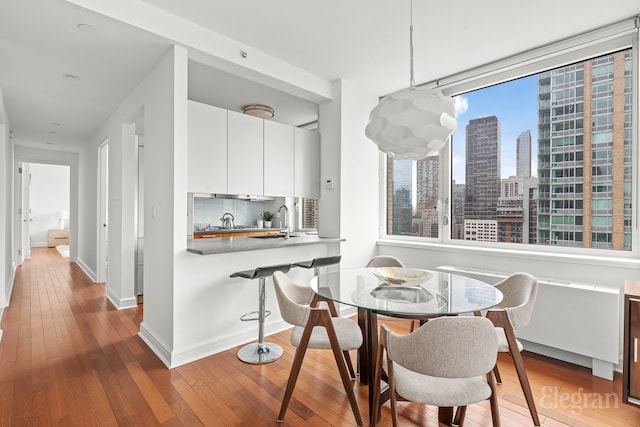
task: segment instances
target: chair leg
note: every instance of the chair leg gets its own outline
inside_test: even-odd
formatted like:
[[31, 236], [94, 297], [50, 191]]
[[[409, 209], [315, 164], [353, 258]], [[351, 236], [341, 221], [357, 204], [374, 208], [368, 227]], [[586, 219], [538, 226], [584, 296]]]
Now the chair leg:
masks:
[[530, 411], [531, 416], [535, 426], [541, 426], [539, 419], [531, 389], [520, 352], [518, 350], [516, 346], [515, 351], [510, 352], [513, 359], [514, 363], [520, 382], [522, 389]]
[[466, 414], [467, 406], [461, 406], [459, 407], [458, 407], [455, 413], [453, 424], [459, 427], [463, 427], [465, 416]]
[[305, 327], [301, 339], [300, 343], [296, 350], [290, 374], [279, 414], [277, 420], [279, 423], [284, 421], [284, 417], [294, 389], [302, 364], [310, 338], [313, 327], [309, 328]]
[[496, 382], [499, 384], [503, 383], [502, 382], [500, 374], [498, 367], [498, 365], [496, 364], [493, 369], [493, 373], [495, 377]]
[[356, 379], [356, 374], [353, 367], [352, 361], [350, 356], [349, 351], [345, 350], [343, 353], [347, 368], [349, 372], [350, 377], [351, 381]]
[[306, 328], [310, 325], [324, 326], [327, 332], [334, 356], [344, 387], [358, 426], [364, 426], [357, 402], [351, 383], [351, 380], [342, 351], [340, 347], [339, 343], [329, 312], [325, 310], [312, 310], [308, 319]]
[[491, 389], [490, 403], [492, 418], [492, 423], [493, 427], [500, 427], [501, 423], [499, 413], [499, 407], [496, 388], [495, 383], [492, 372], [488, 372], [486, 376], [487, 377], [487, 381]]
[[540, 426], [540, 423], [529, 381], [528, 380], [521, 355], [518, 349], [517, 342], [513, 329], [506, 312], [502, 311], [490, 311], [486, 315], [497, 327], [502, 327], [504, 330], [511, 356], [514, 363], [525, 399], [528, 405], [529, 409], [534, 425]]
[[[382, 368], [382, 360], [384, 349], [381, 344], [377, 347], [375, 370], [374, 383], [369, 386], [373, 387], [374, 393], [374, 399], [372, 405], [373, 411], [373, 415], [370, 420], [370, 426], [375, 427], [377, 423], [378, 418], [380, 414], [380, 394], [381, 390]], [[392, 411], [394, 409], [392, 406]]]

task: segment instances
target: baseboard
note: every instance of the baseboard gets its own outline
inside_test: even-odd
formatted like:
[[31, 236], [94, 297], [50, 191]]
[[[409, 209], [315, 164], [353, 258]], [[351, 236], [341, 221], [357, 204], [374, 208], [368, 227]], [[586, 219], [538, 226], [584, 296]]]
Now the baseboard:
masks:
[[97, 276], [95, 272], [90, 268], [89, 269], [88, 265], [79, 257], [78, 256], [75, 262], [87, 276], [95, 283], [97, 283]]
[[[184, 351], [174, 352], [171, 358], [170, 368], [174, 368], [230, 349], [248, 343], [257, 341], [257, 330], [253, 330], [240, 334], [236, 334], [220, 337]], [[268, 324], [265, 324], [265, 337], [292, 328], [292, 326], [282, 320]]]
[[15, 281], [15, 276], [17, 268], [16, 262], [12, 263], [11, 272], [8, 282], [8, 286], [6, 294], [5, 294], [2, 302], [2, 306], [0, 306], [0, 321], [2, 318], [2, 311], [4, 307], [8, 306], [12, 293]]
[[171, 363], [171, 352], [169, 348], [160, 340], [155, 338], [158, 336], [148, 329], [144, 321], [140, 325], [139, 336], [162, 362], [168, 368], [172, 368]]
[[113, 305], [117, 310], [121, 310], [126, 309], [133, 308], [137, 307], [137, 298], [133, 297], [121, 299], [112, 293], [108, 286], [106, 293], [107, 298]]

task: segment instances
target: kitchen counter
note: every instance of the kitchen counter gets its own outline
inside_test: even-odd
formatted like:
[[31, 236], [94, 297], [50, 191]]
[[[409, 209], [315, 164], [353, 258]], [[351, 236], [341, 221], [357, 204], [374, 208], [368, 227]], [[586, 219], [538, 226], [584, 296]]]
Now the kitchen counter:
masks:
[[289, 239], [281, 238], [229, 237], [224, 237], [212, 239], [194, 239], [188, 240], [187, 247], [187, 251], [193, 253], [201, 255], [208, 255], [247, 251], [290, 247], [343, 242], [344, 238], [332, 238], [320, 237], [317, 235], [310, 235], [303, 233], [292, 233]]
[[258, 236], [262, 235], [283, 233], [284, 230], [272, 228], [238, 227], [232, 228], [215, 228], [206, 230], [194, 231], [193, 239], [210, 238], [230, 237], [243, 236]]

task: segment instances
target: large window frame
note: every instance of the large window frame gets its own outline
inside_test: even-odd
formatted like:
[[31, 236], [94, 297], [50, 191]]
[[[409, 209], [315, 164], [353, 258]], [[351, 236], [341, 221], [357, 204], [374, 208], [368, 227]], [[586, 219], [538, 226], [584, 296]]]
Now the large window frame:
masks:
[[[631, 250], [621, 250], [510, 243], [467, 241], [452, 238], [450, 223], [454, 195], [451, 187], [452, 179], [452, 149], [450, 140], [438, 154], [440, 158], [439, 174], [438, 227], [437, 237], [431, 238], [388, 234], [387, 178], [388, 166], [386, 155], [381, 154], [379, 165], [381, 171], [380, 192], [380, 239], [411, 243], [412, 245], [421, 244], [487, 248], [501, 250], [549, 254], [573, 254], [583, 256], [594, 256], [604, 258], [637, 258], [640, 254], [640, 222], [638, 206], [640, 202], [640, 184], [638, 180], [640, 169], [639, 133], [640, 117], [640, 103], [639, 98], [640, 76], [639, 31], [640, 17], [636, 17], [511, 57], [462, 73], [444, 78], [424, 85], [431, 87], [438, 86], [444, 94], [454, 96], [491, 86], [625, 49], [632, 49], [633, 84], [632, 95], [633, 114], [629, 114], [632, 124], [632, 221], [632, 243]], [[629, 219], [625, 215], [625, 223]]]

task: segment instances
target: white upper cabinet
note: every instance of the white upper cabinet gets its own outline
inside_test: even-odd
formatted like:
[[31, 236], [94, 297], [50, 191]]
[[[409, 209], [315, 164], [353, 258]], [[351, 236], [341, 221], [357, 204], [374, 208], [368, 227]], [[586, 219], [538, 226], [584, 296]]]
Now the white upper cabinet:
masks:
[[281, 196], [292, 197], [294, 193], [294, 127], [276, 122], [265, 120], [264, 123], [264, 194], [271, 196]]
[[263, 163], [264, 158], [263, 141], [263, 120], [255, 117], [232, 111], [228, 111], [227, 120], [227, 148], [228, 158], [227, 170], [228, 184], [228, 194], [241, 194], [260, 195], [264, 194], [263, 179], [264, 170]]
[[316, 198], [320, 198], [320, 136], [318, 132], [299, 128], [296, 127], [294, 131], [295, 174], [294, 193], [295, 197]]
[[192, 101], [188, 101], [188, 180], [187, 187], [189, 192], [218, 193], [227, 193], [227, 110], [213, 106]]

